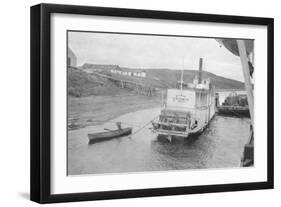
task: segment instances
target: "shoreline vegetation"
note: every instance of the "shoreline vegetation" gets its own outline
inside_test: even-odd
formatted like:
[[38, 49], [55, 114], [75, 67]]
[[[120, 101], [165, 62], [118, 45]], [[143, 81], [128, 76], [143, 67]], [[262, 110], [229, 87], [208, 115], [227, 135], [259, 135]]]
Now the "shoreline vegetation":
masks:
[[125, 93], [112, 96], [96, 96], [78, 97], [68, 96], [68, 130], [74, 130], [94, 125], [99, 125], [103, 124], [108, 121], [118, 117], [126, 113], [132, 112], [144, 109], [152, 108], [161, 105], [161, 98], [157, 96], [153, 97], [148, 97], [131, 93]]

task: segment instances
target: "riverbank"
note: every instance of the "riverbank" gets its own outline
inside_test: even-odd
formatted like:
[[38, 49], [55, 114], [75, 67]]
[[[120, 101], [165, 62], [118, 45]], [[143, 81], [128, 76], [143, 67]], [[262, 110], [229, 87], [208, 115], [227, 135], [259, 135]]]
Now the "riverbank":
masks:
[[68, 96], [68, 129], [73, 130], [93, 125], [98, 125], [102, 124], [123, 114], [139, 110], [156, 107], [161, 105], [161, 99], [158, 97], [149, 97], [141, 95], [131, 94], [120, 94], [122, 95], [110, 96], [100, 96], [76, 97]]

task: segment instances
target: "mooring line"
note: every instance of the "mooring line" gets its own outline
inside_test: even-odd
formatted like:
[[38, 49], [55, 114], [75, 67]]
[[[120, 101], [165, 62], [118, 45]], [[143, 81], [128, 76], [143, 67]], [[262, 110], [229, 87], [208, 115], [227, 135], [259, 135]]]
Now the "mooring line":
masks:
[[154, 120], [158, 117], [158, 115], [155, 117], [147, 123], [142, 127], [129, 136], [130, 137], [131, 137], [140, 131]]

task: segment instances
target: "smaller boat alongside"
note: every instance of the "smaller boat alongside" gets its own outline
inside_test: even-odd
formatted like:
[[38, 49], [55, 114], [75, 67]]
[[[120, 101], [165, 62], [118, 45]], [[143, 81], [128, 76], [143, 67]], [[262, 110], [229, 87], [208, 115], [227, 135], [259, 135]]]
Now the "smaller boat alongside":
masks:
[[221, 106], [217, 106], [217, 108], [218, 114], [223, 115], [233, 116], [238, 117], [250, 117], [249, 106], [248, 107], [247, 95], [245, 94], [241, 94], [231, 93], [224, 101]]
[[102, 132], [94, 133], [90, 133], [88, 134], [89, 142], [90, 144], [94, 143], [108, 140], [112, 139], [117, 138], [128, 135], [132, 133], [132, 128], [130, 127], [126, 128], [122, 128], [121, 126], [121, 122], [117, 122], [116, 124], [118, 128], [117, 130], [110, 130]]

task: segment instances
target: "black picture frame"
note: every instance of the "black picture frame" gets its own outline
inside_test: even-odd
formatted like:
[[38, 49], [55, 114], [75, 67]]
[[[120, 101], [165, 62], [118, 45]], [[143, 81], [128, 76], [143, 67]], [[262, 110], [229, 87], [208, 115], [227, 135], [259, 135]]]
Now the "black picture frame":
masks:
[[[31, 46], [31, 54], [30, 58], [31, 66], [31, 142], [30, 160], [31, 162], [30, 187], [30, 200], [42, 203], [46, 203], [111, 199], [157, 196], [203, 193], [234, 191], [265, 189], [272, 189], [274, 181], [274, 149], [273, 145], [274, 121], [274, 77], [274, 73], [273, 69], [274, 65], [274, 20], [270, 18], [203, 14], [161, 11], [112, 8], [81, 6], [46, 4], [40, 4], [31, 7], [31, 34], [30, 38]], [[267, 139], [267, 181], [263, 182], [256, 182], [232, 184], [206, 185], [202, 186], [170, 187], [165, 188], [143, 189], [114, 191], [98, 192], [91, 192], [67, 194], [51, 194], [51, 172], [51, 161], [50, 157], [51, 145], [50, 135], [51, 125], [51, 93], [50, 36], [51, 29], [50, 16], [54, 13], [61, 13], [91, 15], [156, 19], [188, 21], [214, 23], [231, 23], [236, 24], [259, 25], [267, 26], [267, 54], [268, 62], [267, 67], [268, 81], [267, 90], [268, 96]]]

